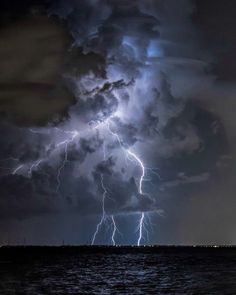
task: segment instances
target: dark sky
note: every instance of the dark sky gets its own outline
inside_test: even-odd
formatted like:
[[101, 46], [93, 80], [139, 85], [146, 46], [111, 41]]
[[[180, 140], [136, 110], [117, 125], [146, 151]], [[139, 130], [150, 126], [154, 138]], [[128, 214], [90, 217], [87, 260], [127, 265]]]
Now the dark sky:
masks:
[[235, 158], [236, 142], [235, 132], [236, 28], [236, 1], [190, 0], [88, 0], [61, 0], [57, 1], [3, 1], [0, 6], [1, 15], [0, 30], [0, 214], [1, 243], [22, 243], [24, 237], [29, 244], [59, 244], [62, 240], [70, 244], [228, 244], [236, 244], [235, 228], [236, 220], [235, 180], [236, 164]]

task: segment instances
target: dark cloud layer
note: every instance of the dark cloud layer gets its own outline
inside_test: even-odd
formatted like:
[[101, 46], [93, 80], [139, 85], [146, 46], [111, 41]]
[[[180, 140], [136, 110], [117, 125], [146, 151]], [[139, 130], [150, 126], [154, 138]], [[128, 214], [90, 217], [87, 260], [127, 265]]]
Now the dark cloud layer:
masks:
[[202, 35], [202, 40], [205, 44], [205, 45], [214, 55], [212, 60], [214, 65], [213, 67], [218, 79], [226, 81], [234, 82], [236, 78], [236, 66], [235, 57], [236, 41], [235, 37], [236, 31], [235, 15], [236, 11], [235, 2], [232, 0], [227, 0], [226, 2], [220, 1], [214, 1], [210, 0], [206, 1], [198, 0], [196, 1], [197, 7], [196, 12], [193, 19], [198, 27], [201, 31]]
[[69, 92], [67, 83], [62, 78], [65, 56], [70, 43], [70, 39], [65, 29], [60, 23], [49, 19], [46, 16], [26, 14], [24, 18], [2, 25], [0, 37], [0, 69], [1, 73], [0, 82], [0, 108], [1, 116], [20, 125], [45, 125], [50, 121], [57, 120], [62, 116], [66, 114], [69, 107], [74, 101], [73, 93]]

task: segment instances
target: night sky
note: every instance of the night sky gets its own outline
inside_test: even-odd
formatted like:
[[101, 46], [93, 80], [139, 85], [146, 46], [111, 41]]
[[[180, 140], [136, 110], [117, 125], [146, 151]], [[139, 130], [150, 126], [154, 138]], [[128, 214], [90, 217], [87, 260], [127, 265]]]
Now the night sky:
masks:
[[3, 1], [0, 5], [0, 220], [0, 243], [20, 244], [24, 241], [31, 244], [71, 244], [236, 244], [236, 161], [235, 157], [236, 143], [235, 129], [236, 123], [236, 4], [233, 0], [58, 0], [54, 1]]

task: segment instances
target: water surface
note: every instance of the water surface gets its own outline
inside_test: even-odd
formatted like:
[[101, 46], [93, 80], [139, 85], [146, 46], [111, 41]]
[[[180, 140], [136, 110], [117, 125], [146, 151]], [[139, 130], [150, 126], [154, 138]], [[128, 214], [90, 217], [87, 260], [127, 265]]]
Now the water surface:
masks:
[[142, 294], [194, 294], [199, 295], [203, 294], [236, 295], [236, 248], [200, 248], [178, 247], [135, 248], [125, 247], [120, 248], [98, 247], [56, 247], [10, 247], [8, 248], [0, 248], [0, 294], [20, 294], [24, 295], [45, 294]]

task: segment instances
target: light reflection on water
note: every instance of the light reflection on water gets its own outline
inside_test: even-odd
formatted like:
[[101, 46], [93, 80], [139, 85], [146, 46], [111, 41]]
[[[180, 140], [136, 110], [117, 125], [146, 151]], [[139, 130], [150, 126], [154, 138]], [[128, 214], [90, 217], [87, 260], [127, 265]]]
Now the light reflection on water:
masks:
[[225, 250], [215, 254], [214, 250], [200, 251], [172, 251], [158, 251], [158, 253], [148, 252], [143, 253], [138, 250], [136, 252], [128, 253], [92, 253], [85, 253], [48, 256], [35, 257], [28, 260], [15, 262], [7, 261], [0, 263], [0, 294], [22, 294], [26, 295], [43, 294], [133, 294], [194, 294], [198, 295], [219, 294], [236, 295], [236, 251], [230, 253]]

